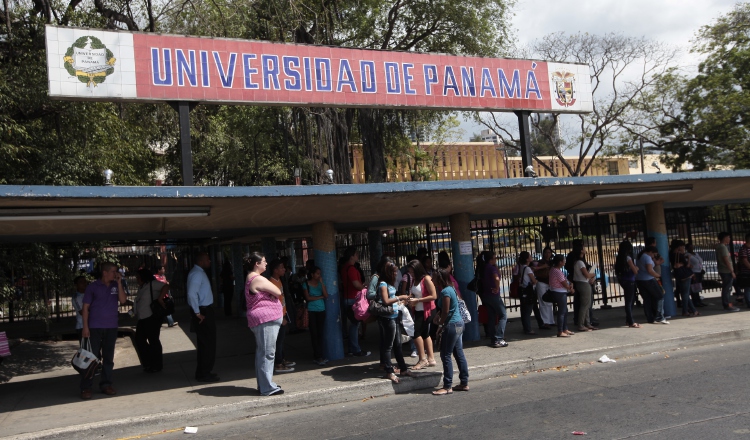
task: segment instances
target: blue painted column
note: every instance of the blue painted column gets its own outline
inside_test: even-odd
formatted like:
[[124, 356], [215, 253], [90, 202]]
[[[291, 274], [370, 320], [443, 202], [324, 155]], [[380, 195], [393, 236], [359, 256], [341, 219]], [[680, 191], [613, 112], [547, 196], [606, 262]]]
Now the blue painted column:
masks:
[[233, 316], [242, 316], [246, 310], [246, 303], [244, 293], [245, 281], [243, 263], [243, 251], [241, 243], [233, 243], [231, 246], [231, 262], [235, 281], [234, 282], [234, 293], [232, 301], [232, 308]]
[[322, 278], [327, 290], [328, 298], [325, 305], [326, 309], [326, 314], [323, 335], [324, 333], [323, 349], [324, 357], [330, 360], [342, 359], [344, 355], [343, 337], [341, 327], [341, 306], [338, 282], [336, 248], [335, 244], [336, 232], [332, 222], [323, 222], [312, 225], [312, 235], [315, 265], [321, 268]]
[[[469, 215], [465, 213], [450, 216], [450, 229], [453, 261], [454, 275], [459, 284], [462, 296], [472, 317], [471, 322], [467, 324], [463, 335], [463, 341], [467, 342], [472, 341], [480, 340], [478, 320], [476, 294], [468, 290], [467, 286], [474, 276], [474, 262], [471, 235]], [[465, 253], [468, 249], [468, 253], [462, 254], [461, 249], [462, 242]]]
[[665, 261], [661, 268], [662, 279], [662, 285], [665, 291], [664, 304], [664, 314], [670, 316], [676, 316], [676, 307], [674, 297], [674, 290], [669, 263], [669, 248], [663, 204], [663, 201], [648, 203], [645, 208], [647, 231], [647, 235], [655, 237], [658, 252]]

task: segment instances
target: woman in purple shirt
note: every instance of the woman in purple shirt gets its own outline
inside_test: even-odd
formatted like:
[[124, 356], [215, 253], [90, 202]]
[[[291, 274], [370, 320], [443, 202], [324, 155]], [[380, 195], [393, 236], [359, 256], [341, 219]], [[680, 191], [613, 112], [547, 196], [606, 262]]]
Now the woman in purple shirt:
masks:
[[247, 276], [245, 288], [245, 295], [247, 306], [247, 315], [248, 325], [255, 336], [256, 344], [255, 362], [256, 378], [260, 394], [264, 396], [283, 394], [283, 390], [273, 381], [273, 374], [275, 361], [276, 341], [282, 321], [283, 309], [280, 300], [282, 293], [274, 284], [260, 274], [266, 271], [267, 263], [262, 253], [254, 252], [247, 258], [252, 270]]

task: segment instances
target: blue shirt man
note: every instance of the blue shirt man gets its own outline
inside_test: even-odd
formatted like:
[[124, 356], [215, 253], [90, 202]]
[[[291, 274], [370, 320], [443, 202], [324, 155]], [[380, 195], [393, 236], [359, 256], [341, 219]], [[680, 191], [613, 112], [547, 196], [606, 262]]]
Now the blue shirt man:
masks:
[[202, 252], [195, 257], [195, 265], [188, 275], [187, 284], [187, 295], [188, 303], [191, 309], [191, 330], [194, 330], [197, 336], [197, 361], [195, 379], [200, 382], [216, 382], [220, 380], [218, 376], [212, 372], [215, 363], [216, 347], [216, 328], [213, 304], [213, 292], [206, 272], [210, 267], [211, 263], [208, 253]]

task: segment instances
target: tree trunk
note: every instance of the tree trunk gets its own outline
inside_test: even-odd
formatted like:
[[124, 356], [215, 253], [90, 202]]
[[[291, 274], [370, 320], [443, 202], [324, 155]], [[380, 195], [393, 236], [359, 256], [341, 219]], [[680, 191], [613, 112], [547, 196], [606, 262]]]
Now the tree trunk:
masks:
[[384, 128], [383, 116], [380, 111], [371, 109], [359, 109], [358, 123], [361, 137], [365, 172], [365, 179], [367, 183], [374, 183], [385, 182], [387, 177], [386, 169], [385, 156]]

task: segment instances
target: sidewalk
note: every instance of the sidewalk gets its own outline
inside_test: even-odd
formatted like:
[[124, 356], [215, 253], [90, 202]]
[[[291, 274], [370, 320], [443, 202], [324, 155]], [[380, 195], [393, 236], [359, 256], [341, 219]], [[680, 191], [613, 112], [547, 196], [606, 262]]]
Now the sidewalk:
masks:
[[[363, 346], [374, 354], [364, 360], [349, 358], [333, 362], [322, 368], [312, 362], [309, 336], [307, 332], [287, 336], [287, 358], [297, 362], [296, 372], [273, 377], [287, 393], [274, 397], [258, 397], [254, 376], [253, 339], [244, 319], [235, 318], [218, 321], [218, 356], [215, 370], [223, 381], [210, 385], [193, 381], [195, 362], [194, 336], [189, 333], [187, 319], [180, 320], [180, 328], [162, 328], [161, 337], [165, 353], [165, 368], [161, 374], [143, 374], [129, 338], [118, 338], [115, 362], [115, 386], [119, 395], [110, 398], [96, 392], [89, 402], [78, 398], [78, 376], [68, 364], [77, 344], [74, 340], [54, 343], [52, 349], [43, 350], [38, 346], [21, 344], [0, 368], [0, 376], [24, 363], [39, 366], [34, 373], [17, 376], [0, 385], [0, 437], [19, 438], [108, 438], [232, 420], [249, 416], [366, 399], [371, 397], [439, 386], [441, 378], [441, 365], [419, 372], [418, 379], [404, 378], [398, 386], [382, 378], [378, 368], [378, 342], [377, 325], [370, 325]], [[644, 324], [640, 330], [624, 327], [624, 311], [615, 304], [612, 310], [595, 310], [603, 330], [577, 334], [570, 338], [555, 338], [556, 330], [542, 330], [539, 336], [524, 336], [517, 313], [508, 323], [506, 340], [511, 344], [506, 348], [488, 348], [486, 339], [465, 346], [471, 382], [496, 376], [594, 361], [604, 354], [613, 359], [696, 345], [726, 342], [750, 336], [749, 312], [724, 313], [717, 298], [706, 298], [712, 306], [701, 309], [703, 316], [694, 318], [674, 318], [670, 325]], [[642, 309], [633, 311], [637, 322], [644, 322]], [[407, 357], [407, 364], [416, 360]]]

